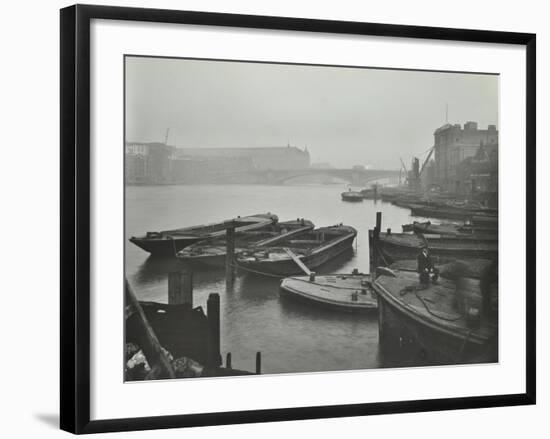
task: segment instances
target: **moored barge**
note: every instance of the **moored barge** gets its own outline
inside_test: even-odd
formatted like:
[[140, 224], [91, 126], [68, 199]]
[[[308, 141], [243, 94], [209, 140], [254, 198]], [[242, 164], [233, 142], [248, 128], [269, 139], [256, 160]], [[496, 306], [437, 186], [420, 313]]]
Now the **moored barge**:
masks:
[[237, 264], [246, 270], [262, 274], [280, 275], [284, 276], [291, 275], [305, 271], [303, 265], [307, 269], [314, 269], [330, 261], [342, 253], [351, 248], [358, 231], [352, 227], [345, 225], [334, 225], [336, 226], [322, 227], [296, 235], [281, 241], [275, 246], [243, 252], [237, 255]]
[[417, 274], [412, 272], [384, 270], [384, 274], [377, 277], [373, 285], [378, 297], [379, 335], [382, 352], [401, 352], [416, 363], [430, 364], [490, 363], [498, 361], [498, 325], [497, 318], [498, 300], [495, 285], [482, 293], [489, 298], [483, 301], [479, 281], [466, 278], [462, 278], [456, 281], [441, 279], [436, 284], [424, 285], [419, 284]]
[[413, 232], [428, 235], [442, 235], [460, 237], [474, 237], [490, 239], [497, 239], [498, 228], [474, 226], [470, 223], [463, 223], [459, 224], [451, 223], [447, 223], [435, 224], [430, 221], [420, 222], [415, 221], [410, 224], [405, 224], [402, 226], [403, 232]]
[[[240, 231], [236, 228], [235, 237], [235, 254], [253, 249], [261, 249], [275, 244], [289, 238], [297, 236], [314, 228], [314, 224], [310, 221], [306, 219], [297, 219], [295, 220], [272, 223], [257, 229], [251, 230]], [[223, 267], [226, 259], [226, 234], [208, 239], [189, 246], [176, 254], [177, 258], [184, 262], [195, 264], [199, 264], [212, 267]]]
[[[430, 254], [434, 257], [439, 257], [445, 259], [468, 259], [472, 258], [493, 259], [497, 257], [498, 253], [498, 241], [493, 237], [468, 238], [437, 235], [409, 234], [408, 233], [380, 233], [376, 242], [376, 248], [386, 264], [400, 260], [407, 259], [415, 259], [418, 255], [424, 246], [428, 247]], [[371, 229], [368, 234], [373, 237], [373, 232]]]
[[431, 218], [458, 220], [470, 220], [485, 224], [498, 224], [498, 216], [494, 211], [485, 209], [475, 209], [450, 206], [434, 206], [411, 204], [406, 207], [410, 208], [412, 216], [417, 216]]
[[132, 243], [154, 256], [173, 256], [186, 247], [200, 241], [225, 234], [228, 222], [233, 222], [238, 224], [236, 231], [252, 230], [263, 227], [279, 220], [276, 214], [267, 213], [265, 214], [257, 214], [214, 223], [193, 226], [176, 229], [157, 232], [147, 232], [146, 235], [137, 237], [133, 236], [129, 239]]
[[281, 291], [284, 295], [335, 310], [350, 312], [362, 312], [376, 310], [377, 306], [377, 299], [371, 284], [371, 279], [369, 274], [336, 274], [316, 276], [294, 276], [283, 279], [280, 286]]

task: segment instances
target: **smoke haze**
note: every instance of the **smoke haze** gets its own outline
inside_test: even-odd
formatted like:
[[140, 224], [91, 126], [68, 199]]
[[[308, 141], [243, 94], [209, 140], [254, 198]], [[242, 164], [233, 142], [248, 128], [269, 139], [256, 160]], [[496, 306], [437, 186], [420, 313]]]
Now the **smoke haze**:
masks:
[[399, 156], [409, 165], [412, 156], [421, 157], [433, 144], [433, 131], [446, 122], [446, 104], [449, 124], [477, 121], [481, 130], [489, 124], [498, 125], [498, 75], [448, 73], [254, 63], [156, 58], [126, 57], [126, 141], [164, 141], [166, 130], [170, 128], [168, 143], [180, 147], [257, 147], [290, 145], [309, 149], [312, 163], [327, 162], [336, 167], [347, 168], [357, 164], [394, 170], [400, 167]]

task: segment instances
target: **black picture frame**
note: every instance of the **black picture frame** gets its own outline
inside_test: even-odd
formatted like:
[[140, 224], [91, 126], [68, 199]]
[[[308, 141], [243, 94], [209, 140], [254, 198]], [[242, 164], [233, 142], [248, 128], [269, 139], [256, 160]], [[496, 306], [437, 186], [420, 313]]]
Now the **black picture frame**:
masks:
[[[536, 165], [535, 157], [536, 131], [536, 34], [352, 22], [184, 11], [83, 5], [76, 5], [60, 10], [60, 57], [61, 205], [61, 287], [60, 296], [61, 318], [60, 425], [63, 430], [75, 433], [91, 433], [275, 421], [412, 412], [536, 404], [536, 317], [535, 313], [536, 279]], [[90, 420], [90, 124], [90, 23], [92, 19], [136, 21], [330, 33], [522, 45], [526, 47], [526, 127], [527, 163], [526, 292], [526, 393], [503, 395], [308, 407], [216, 413], [189, 414], [121, 419]]]

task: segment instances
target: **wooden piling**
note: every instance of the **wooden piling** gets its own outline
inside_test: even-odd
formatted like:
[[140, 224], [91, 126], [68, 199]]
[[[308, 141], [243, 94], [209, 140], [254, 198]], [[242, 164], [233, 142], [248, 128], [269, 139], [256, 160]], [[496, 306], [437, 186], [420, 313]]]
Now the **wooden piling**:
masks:
[[226, 230], [226, 258], [225, 265], [226, 287], [229, 290], [233, 288], [235, 271], [234, 266], [235, 239], [235, 226], [233, 222], [228, 226]]
[[376, 212], [376, 224], [374, 229], [372, 242], [373, 248], [373, 257], [371, 274], [374, 273], [379, 264], [379, 246], [378, 248], [379, 235], [381, 230], [382, 214], [381, 212]]
[[376, 228], [380, 233], [381, 228], [382, 216], [382, 212], [376, 212]]
[[185, 270], [186, 271], [174, 272], [169, 273], [168, 284], [168, 304], [188, 304], [192, 309], [193, 305], [193, 275], [191, 271]]
[[257, 352], [256, 355], [256, 374], [261, 374], [261, 352]]
[[229, 351], [226, 356], [226, 367], [227, 369], [231, 369], [232, 367], [232, 355]]
[[209, 332], [209, 354], [210, 366], [215, 367], [221, 366], [222, 360], [220, 350], [221, 346], [220, 339], [220, 296], [216, 293], [211, 293], [207, 301], [207, 313]]
[[373, 235], [374, 231], [369, 229], [368, 234], [368, 238], [369, 258], [369, 272], [372, 273], [374, 272], [374, 244]]

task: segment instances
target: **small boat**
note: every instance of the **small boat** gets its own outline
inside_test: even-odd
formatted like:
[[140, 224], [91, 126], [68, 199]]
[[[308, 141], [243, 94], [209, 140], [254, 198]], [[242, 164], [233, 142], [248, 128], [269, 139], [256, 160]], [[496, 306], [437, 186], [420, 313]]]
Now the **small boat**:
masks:
[[263, 227], [277, 221], [278, 219], [277, 215], [267, 213], [235, 218], [235, 219], [213, 223], [157, 232], [147, 232], [145, 236], [137, 237], [133, 236], [129, 239], [132, 243], [155, 256], [173, 256], [179, 251], [186, 247], [195, 243], [212, 237], [224, 235], [226, 233], [227, 223], [231, 221], [238, 223], [235, 231], [244, 230], [252, 230]]
[[356, 312], [357, 311], [369, 311], [377, 309], [377, 299], [371, 284], [371, 280], [370, 275], [356, 273], [358, 274], [336, 274], [310, 277], [308, 276], [297, 276], [284, 278], [280, 286], [281, 292], [290, 297], [303, 300], [336, 310]]
[[353, 191], [349, 190], [349, 191], [341, 193], [341, 197], [343, 201], [354, 202], [362, 202], [364, 198], [363, 194], [361, 192]]
[[344, 225], [335, 225], [304, 232], [280, 241], [276, 246], [270, 246], [263, 249], [256, 249], [240, 253], [237, 257], [238, 266], [250, 271], [265, 274], [288, 276], [304, 271], [309, 275], [309, 269], [314, 269], [331, 260], [345, 251], [351, 248], [357, 232], [353, 227]]
[[[496, 257], [498, 253], [498, 241], [493, 237], [482, 238], [471, 237], [467, 238], [437, 235], [431, 235], [400, 233], [380, 233], [379, 238], [375, 245], [382, 258], [387, 264], [404, 259], [415, 259], [423, 246], [428, 246], [432, 257], [436, 257], [443, 261], [451, 259], [469, 259], [473, 258], [492, 259]], [[369, 234], [373, 237], [373, 231], [370, 229]]]
[[[269, 246], [288, 238], [301, 234], [314, 228], [314, 224], [310, 221], [305, 219], [298, 219], [289, 221], [271, 223], [260, 228], [238, 231], [236, 228], [235, 239], [235, 254], [251, 249], [262, 248]], [[178, 252], [176, 256], [179, 260], [190, 263], [206, 265], [212, 267], [220, 267], [224, 266], [226, 257], [226, 234], [201, 241], [191, 245]]]
[[436, 284], [423, 285], [418, 283], [418, 275], [414, 272], [384, 269], [372, 284], [377, 294], [378, 300], [380, 344], [382, 351], [401, 352], [400, 356], [427, 364], [445, 364], [490, 363], [498, 361], [498, 326], [497, 322], [498, 292], [495, 281], [489, 284], [483, 293], [487, 300], [483, 300], [479, 279], [461, 278], [457, 281], [440, 278]]

